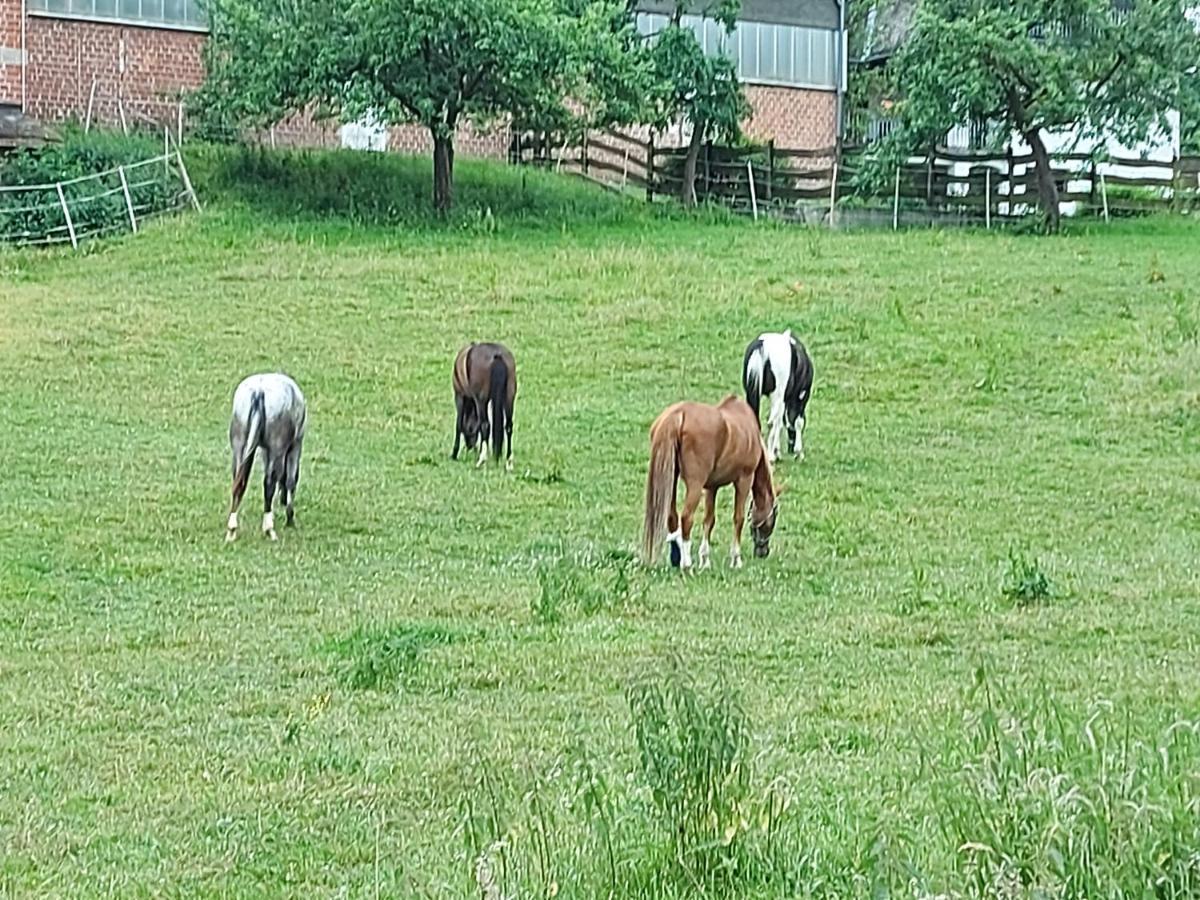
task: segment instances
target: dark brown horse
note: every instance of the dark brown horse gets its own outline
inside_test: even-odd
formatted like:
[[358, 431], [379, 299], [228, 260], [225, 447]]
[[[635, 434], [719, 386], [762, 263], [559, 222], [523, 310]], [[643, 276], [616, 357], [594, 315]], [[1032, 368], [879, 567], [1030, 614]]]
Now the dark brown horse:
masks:
[[[699, 567], [709, 566], [709, 543], [715, 520], [716, 491], [731, 483], [735, 489], [734, 524], [731, 564], [735, 569], [742, 565], [740, 543], [748, 496], [752, 499], [751, 526], [755, 557], [767, 557], [777, 514], [777, 498], [756, 415], [746, 402], [730, 395], [718, 406], [689, 402], [677, 403], [667, 408], [652, 425], [650, 467], [647, 481], [643, 547], [644, 561], [651, 563], [665, 527], [673, 565], [691, 568], [691, 535], [694, 517], [702, 492], [706, 499], [703, 539], [699, 551]], [[676, 493], [678, 480], [683, 479], [686, 491], [682, 516], [677, 512]]]
[[[453, 382], [456, 410], [456, 430], [452, 458], [457, 459], [461, 440], [465, 440], [468, 449], [473, 449], [477, 438], [480, 444], [479, 467], [486, 463], [489, 435], [493, 443], [494, 455], [498, 460], [502, 454], [506, 435], [508, 440], [506, 467], [511, 470], [513, 413], [517, 383], [514, 357], [506, 347], [497, 343], [473, 343], [463, 348], [456, 357], [453, 373]], [[490, 403], [491, 420], [488, 415]]]

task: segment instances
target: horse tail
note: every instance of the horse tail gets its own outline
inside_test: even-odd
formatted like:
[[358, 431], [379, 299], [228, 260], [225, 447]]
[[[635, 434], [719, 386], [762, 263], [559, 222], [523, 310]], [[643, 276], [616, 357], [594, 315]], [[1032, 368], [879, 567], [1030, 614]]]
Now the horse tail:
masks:
[[757, 339], [749, 345], [745, 354], [743, 372], [743, 383], [747, 403], [753, 410], [756, 418], [759, 417], [762, 392], [763, 372], [765, 361], [765, 353], [761, 339]]
[[664, 418], [660, 418], [652, 429], [650, 462], [646, 487], [645, 514], [643, 540], [643, 558], [646, 564], [653, 563], [656, 548], [666, 521], [668, 507], [675, 489], [675, 467], [682, 426], [682, 413], [677, 411]]
[[266, 420], [264, 392], [260, 389], [252, 392], [247, 418], [247, 428], [244, 446], [237, 464], [235, 479], [236, 483], [243, 486], [249, 475], [249, 469], [256, 451], [262, 443]]
[[497, 356], [493, 361], [490, 372], [490, 386], [489, 390], [491, 403], [492, 419], [491, 427], [492, 431], [493, 454], [498, 460], [502, 454], [504, 445], [504, 433], [507, 411], [507, 398], [508, 376], [507, 365], [501, 357]]

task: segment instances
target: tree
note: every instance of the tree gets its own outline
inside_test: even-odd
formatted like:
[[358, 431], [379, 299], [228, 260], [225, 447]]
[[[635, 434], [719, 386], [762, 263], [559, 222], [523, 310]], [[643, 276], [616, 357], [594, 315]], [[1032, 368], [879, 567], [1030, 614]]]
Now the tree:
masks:
[[[691, 137], [685, 158], [680, 199], [686, 205], [695, 204], [695, 181], [699, 150], [707, 136], [734, 141], [740, 134], [740, 123], [749, 114], [749, 106], [736, 76], [736, 68], [732, 58], [723, 55], [707, 56], [692, 30], [682, 25], [682, 18], [693, 4], [687, 0], [678, 0], [666, 27], [652, 37], [651, 52], [654, 86], [651, 96], [651, 122], [659, 129], [681, 119], [691, 124]], [[702, 2], [695, 4], [728, 31], [733, 30], [740, 7], [740, 0], [722, 0], [712, 7]]]
[[433, 204], [441, 213], [450, 210], [453, 199], [454, 137], [459, 126], [467, 121], [484, 127], [502, 117], [560, 124], [585, 111], [568, 109], [567, 100], [589, 97], [587, 62], [609, 58], [620, 35], [613, 27], [614, 16], [625, 9], [617, 0], [313, 0], [207, 0], [211, 27], [205, 101], [242, 122], [268, 124], [300, 111], [351, 120], [370, 112], [385, 124], [417, 122], [429, 130], [434, 146]]
[[1048, 231], [1056, 231], [1059, 224], [1058, 194], [1045, 141], [1046, 132], [1074, 128], [1085, 138], [1109, 134], [1127, 143], [1145, 140], [1156, 132], [1165, 133], [1167, 111], [1178, 108], [1182, 80], [1197, 58], [1198, 40], [1179, 0], [923, 0], [906, 43], [890, 64], [894, 81], [903, 94], [896, 107], [901, 124], [895, 140], [910, 149], [924, 146], [953, 127], [973, 120], [996, 121], [1006, 133], [1018, 133], [1030, 147], [1036, 166], [1039, 201]]

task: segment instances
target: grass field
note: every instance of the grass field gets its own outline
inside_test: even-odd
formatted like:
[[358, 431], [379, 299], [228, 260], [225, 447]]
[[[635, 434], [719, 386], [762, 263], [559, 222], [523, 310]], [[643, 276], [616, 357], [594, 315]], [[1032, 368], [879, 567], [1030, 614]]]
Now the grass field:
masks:
[[[77, 255], [0, 252], [0, 894], [15, 896], [500, 896], [668, 896], [1195, 896], [1200, 889], [1200, 565], [1200, 227], [1183, 219], [1088, 229], [1055, 240], [977, 233], [840, 234], [655, 216], [579, 187], [466, 167], [463, 214], [449, 227], [360, 224], [374, 215], [320, 219], [255, 187], [255, 213], [210, 174], [209, 209]], [[728, 570], [730, 496], [720, 497], [713, 570], [689, 578], [628, 563], [639, 536], [649, 422], [679, 398], [715, 401], [736, 388], [744, 345], [760, 331], [791, 326], [806, 340], [817, 368], [804, 463], [779, 466], [786, 488], [771, 558]], [[256, 476], [236, 544], [225, 545], [229, 398], [242, 375], [265, 368], [293, 373], [311, 404], [296, 530], [262, 541]], [[514, 474], [452, 462], [451, 358], [464, 341], [504, 339], [518, 357]], [[484, 209], [496, 203], [528, 191], [527, 222]], [[319, 204], [327, 214], [354, 196], [348, 187]]]

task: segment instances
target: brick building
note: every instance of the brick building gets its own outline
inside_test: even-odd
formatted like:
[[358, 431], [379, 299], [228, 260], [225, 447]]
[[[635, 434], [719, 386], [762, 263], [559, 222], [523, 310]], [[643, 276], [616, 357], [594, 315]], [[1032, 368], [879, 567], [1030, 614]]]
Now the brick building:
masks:
[[[206, 31], [200, 0], [0, 0], [0, 104], [18, 106], [30, 115], [51, 122], [71, 118], [91, 120], [111, 126], [176, 123], [181, 95], [201, 84], [204, 74], [202, 54]], [[708, 19], [687, 17], [708, 51], [732, 54], [754, 110], [746, 130], [753, 137], [790, 147], [826, 147], [836, 142], [844, 82], [844, 33], [839, 0], [744, 0], [742, 20], [730, 36]], [[355, 140], [335, 127], [299, 119], [279, 124], [269, 138], [280, 144], [334, 146]], [[508, 139], [507, 133], [478, 133], [465, 128], [457, 145], [463, 155], [504, 156]], [[418, 152], [430, 150], [428, 134], [417, 126], [387, 129], [387, 147]], [[667, 6], [654, 0], [640, 4], [639, 27], [653, 29]]]

